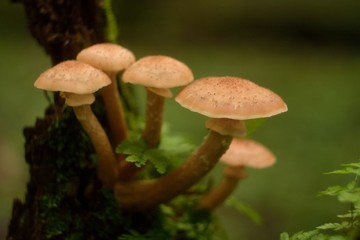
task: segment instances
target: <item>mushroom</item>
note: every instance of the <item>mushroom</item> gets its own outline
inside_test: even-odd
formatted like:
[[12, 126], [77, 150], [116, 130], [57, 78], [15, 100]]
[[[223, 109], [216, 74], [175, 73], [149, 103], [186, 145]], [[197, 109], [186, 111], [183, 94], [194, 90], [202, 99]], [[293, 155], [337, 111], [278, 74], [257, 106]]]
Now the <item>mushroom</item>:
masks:
[[165, 98], [171, 98], [172, 94], [169, 88], [171, 88], [185, 85], [191, 82], [194, 78], [191, 69], [183, 63], [173, 58], [167, 56], [158, 55], [154, 56], [148, 56], [141, 58], [124, 71], [122, 78], [123, 81], [144, 86], [147, 90], [146, 115], [145, 127], [142, 136], [148, 147], [153, 148], [157, 147], [160, 141], [160, 136], [163, 119], [163, 111]]
[[60, 95], [66, 99], [66, 104], [72, 107], [77, 118], [88, 135], [93, 145], [98, 158], [98, 177], [103, 182], [104, 186], [110, 189], [114, 186], [117, 176], [116, 160], [111, 145], [105, 132], [92, 111], [90, 106], [95, 100], [93, 93], [111, 83], [111, 81], [107, 75], [101, 71], [87, 64], [73, 60], [69, 60], [60, 63], [42, 73], [35, 82], [34, 86], [40, 89], [51, 91], [60, 91]]
[[[212, 118], [221, 118], [236, 122], [242, 120], [260, 117], [267, 117], [287, 111], [287, 107], [281, 98], [270, 90], [261, 87], [247, 80], [234, 77], [210, 77], [197, 80], [186, 86], [176, 97], [176, 101], [186, 108]], [[227, 133], [223, 135], [216, 130], [210, 129], [208, 135], [203, 142], [186, 160], [182, 165], [163, 176], [157, 179], [151, 180], [135, 181], [127, 183], [117, 183], [114, 190], [118, 202], [125, 208], [133, 210], [142, 210], [152, 208], [159, 204], [170, 200], [176, 196], [184, 192], [197, 182], [212, 169], [229, 146], [233, 137], [231, 133]]]
[[233, 140], [229, 148], [221, 158], [220, 161], [226, 165], [223, 172], [223, 178], [219, 184], [208, 192], [199, 200], [198, 207], [200, 209], [206, 209], [210, 210], [215, 208], [222, 204], [227, 197], [234, 191], [240, 180], [246, 178], [246, 167], [248, 167], [260, 169], [271, 166], [275, 163], [276, 158], [270, 150], [263, 145], [250, 139], [233, 139]]
[[[192, 111], [197, 112], [212, 118], [224, 118], [242, 120], [270, 117], [287, 111], [287, 105], [279, 96], [270, 90], [262, 87], [248, 80], [235, 77], [225, 76], [227, 77], [208, 77], [197, 80], [191, 83], [191, 87], [186, 87], [180, 92], [176, 98], [177, 102], [184, 107]], [[208, 109], [216, 109], [216, 111], [211, 111]]]
[[223, 135], [231, 135], [238, 138], [245, 137], [247, 132], [245, 122], [241, 120], [235, 121], [233, 119], [219, 118], [209, 118], [205, 123], [205, 127], [212, 130], [217, 132]]
[[111, 43], [99, 43], [86, 48], [79, 52], [76, 58], [77, 60], [88, 64], [94, 67], [102, 70], [108, 75], [111, 80], [111, 84], [102, 89], [102, 97], [103, 97], [108, 121], [112, 136], [112, 142], [114, 147], [127, 138], [128, 129], [124, 114], [124, 110], [122, 104], [118, 90], [116, 77], [117, 73], [123, 70], [135, 62], [135, 58], [132, 52], [125, 48], [119, 45]]

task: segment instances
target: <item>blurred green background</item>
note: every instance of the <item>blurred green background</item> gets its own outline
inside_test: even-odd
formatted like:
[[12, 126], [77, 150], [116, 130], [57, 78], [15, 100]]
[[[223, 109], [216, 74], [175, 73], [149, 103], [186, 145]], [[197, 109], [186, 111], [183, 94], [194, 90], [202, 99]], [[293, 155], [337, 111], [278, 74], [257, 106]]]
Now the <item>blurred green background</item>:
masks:
[[[360, 19], [359, 15], [360, 1], [352, 0], [345, 1], [305, 0], [284, 1], [218, 0], [202, 1], [198, 0], [168, 1], [153, 0], [123, 1], [114, 1], [114, 9], [120, 29], [119, 43], [133, 51], [138, 58], [152, 54], [163, 54], [172, 56], [188, 64], [192, 69], [196, 78], [213, 75], [233, 75], [249, 79], [278, 93], [288, 103], [289, 111], [267, 121], [252, 137], [268, 146], [279, 159], [274, 167], [261, 171], [249, 169], [249, 178], [241, 183], [235, 194], [239, 199], [257, 209], [263, 218], [263, 225], [256, 225], [245, 216], [228, 207], [221, 207], [216, 211], [220, 222], [225, 229], [230, 240], [243, 239], [278, 239], [281, 232], [286, 231], [292, 233], [302, 230], [308, 230], [322, 223], [334, 221], [336, 215], [348, 208], [327, 197], [318, 197], [317, 193], [332, 184], [339, 184], [350, 179], [322, 174], [338, 168], [340, 164], [358, 161], [359, 155], [360, 112], [359, 108], [360, 76]], [[49, 59], [29, 34], [22, 5], [0, 1], [0, 90], [0, 239], [4, 238], [11, 211], [12, 198], [23, 197], [27, 176], [27, 170], [23, 155], [22, 127], [34, 125], [36, 117], [41, 117], [47, 104], [43, 92], [33, 89], [33, 82], [38, 74], [50, 66]], [[206, 132], [203, 126], [204, 118], [181, 108], [171, 100], [166, 102], [166, 119], [172, 131], [187, 134], [196, 144], [201, 141]], [[143, 108], [143, 91], [139, 90], [139, 103]], [[222, 170], [219, 165], [214, 175]]]

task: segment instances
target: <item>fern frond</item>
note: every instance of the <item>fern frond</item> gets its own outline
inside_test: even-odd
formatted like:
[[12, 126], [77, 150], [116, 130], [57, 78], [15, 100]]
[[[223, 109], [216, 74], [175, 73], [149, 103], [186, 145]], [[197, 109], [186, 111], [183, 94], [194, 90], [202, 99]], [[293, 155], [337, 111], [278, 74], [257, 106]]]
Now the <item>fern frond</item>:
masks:
[[354, 240], [356, 233], [360, 226], [360, 189], [357, 185], [357, 179], [360, 174], [360, 162], [355, 163], [342, 164], [343, 169], [328, 172], [327, 174], [344, 174], [355, 175], [355, 179], [344, 185], [337, 185], [328, 187], [327, 189], [319, 193], [320, 196], [326, 195], [336, 197], [339, 202], [351, 203], [351, 208], [347, 213], [343, 214], [337, 215], [338, 219], [345, 220], [337, 223], [325, 223], [315, 228], [315, 230], [306, 232], [302, 231], [297, 233], [290, 237], [286, 232], [280, 235], [280, 240]]

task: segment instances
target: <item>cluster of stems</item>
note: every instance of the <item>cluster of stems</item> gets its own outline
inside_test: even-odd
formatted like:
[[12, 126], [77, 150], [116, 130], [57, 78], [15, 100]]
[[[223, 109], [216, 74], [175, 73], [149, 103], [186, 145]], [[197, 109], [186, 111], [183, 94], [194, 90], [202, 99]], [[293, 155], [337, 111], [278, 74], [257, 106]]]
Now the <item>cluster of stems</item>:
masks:
[[[188, 157], [182, 165], [159, 178], [143, 180], [136, 177], [139, 170], [134, 164], [125, 161], [126, 156], [121, 154], [115, 154], [114, 149], [128, 137], [128, 127], [126, 121], [123, 107], [121, 97], [118, 91], [117, 80], [120, 71], [117, 72], [101, 69], [111, 80], [111, 84], [102, 88], [101, 93], [103, 100], [110, 132], [108, 137], [103, 128], [91, 110], [90, 105], [85, 105], [78, 107], [73, 107], [76, 116], [90, 138], [98, 157], [98, 176], [106, 188], [113, 190], [117, 200], [124, 209], [136, 211], [140, 211], [153, 208], [185, 192], [206, 175], [215, 165], [221, 156], [228, 148], [232, 138], [231, 136], [223, 135], [211, 130], [202, 144], [192, 153]], [[157, 148], [160, 142], [160, 134], [163, 122], [163, 116], [165, 97], [156, 93], [156, 88], [147, 88], [146, 112], [145, 127], [142, 136], [142, 140], [146, 143], [148, 148]], [[161, 93], [165, 92], [168, 96], [171, 91], [158, 89]], [[93, 59], [88, 63], [90, 64], [94, 61]], [[79, 57], [80, 62], [83, 59]], [[94, 67], [97, 67], [95, 62]]]
[[[85, 75], [84, 65], [88, 65], [94, 76], [76, 83], [75, 87], [92, 78], [99, 77], [102, 81], [96, 89], [102, 88], [101, 93], [108, 122], [109, 129], [108, 136], [91, 109], [90, 104], [94, 101], [93, 90], [69, 92], [68, 86], [61, 90], [68, 104], [73, 107], [76, 116], [91, 140], [98, 158], [98, 177], [106, 188], [112, 190], [119, 204], [125, 209], [131, 211], [142, 211], [154, 208], [160, 204], [167, 202], [188, 190], [210, 172], [228, 148], [234, 136], [244, 135], [244, 125], [232, 111], [228, 117], [221, 117], [213, 118], [214, 113], [208, 114], [210, 118], [206, 124], [209, 131], [202, 144], [197, 147], [184, 161], [181, 165], [160, 177], [152, 179], [137, 179], [138, 168], [125, 160], [127, 156], [115, 153], [115, 148], [128, 138], [128, 128], [117, 84], [117, 77], [126, 82], [129, 76], [142, 79], [136, 81], [144, 81], [143, 73], [148, 72], [144, 79], [153, 78], [166, 82], [163, 78], [173, 78], [173, 83], [185, 85], [194, 79], [191, 72], [187, 66], [169, 57], [159, 56], [154, 56], [144, 59], [146, 66], [139, 64], [130, 71], [125, 72], [136, 64], [134, 56], [128, 50], [116, 45], [105, 43], [84, 50], [79, 53], [76, 61], [67, 61], [60, 67], [55, 67], [59, 80], [66, 74], [65, 83], [71, 78], [77, 80], [78, 74]], [[157, 148], [161, 140], [160, 134], [163, 123], [164, 99], [172, 94], [166, 85], [159, 86], [143, 84], [147, 91], [145, 128], [141, 136], [148, 148]], [[212, 209], [220, 205], [224, 200], [235, 188], [239, 180], [226, 175], [221, 183], [202, 197], [198, 205], [198, 209]], [[254, 99], [248, 95], [257, 91], [259, 87], [249, 81], [231, 77], [209, 77], [210, 82], [227, 82], [225, 89], [219, 94], [217, 85], [206, 83], [212, 90], [211, 96], [225, 96], [225, 106], [233, 103], [234, 97], [226, 97], [229, 94], [233, 94], [233, 90], [246, 84], [257, 89], [245, 94], [244, 100]], [[209, 99], [209, 103], [203, 105], [210, 108], [204, 112], [217, 112], [216, 105], [212, 104], [220, 99]], [[280, 102], [281, 108], [270, 113], [273, 115], [287, 110], [286, 104]], [[47, 74], [43, 74], [35, 84], [35, 86], [45, 89], [42, 82]], [[121, 62], [122, 67], [118, 67], [113, 62], [119, 60], [115, 57], [127, 55]], [[204, 87], [197, 85], [191, 95], [195, 96]], [[188, 102], [192, 103], [205, 100], [204, 96]], [[184, 107], [184, 102], [179, 101], [179, 94], [176, 100]], [[268, 91], [261, 88], [259, 92]], [[47, 76], [55, 76], [53, 72]], [[206, 89], [203, 94], [209, 94]], [[114, 56], [113, 51], [119, 52]], [[164, 62], [166, 66], [159, 66]], [[134, 73], [134, 68], [139, 72]], [[193, 107], [185, 106], [192, 110]], [[269, 93], [263, 96], [268, 97]], [[269, 116], [265, 111], [264, 115]], [[188, 95], [183, 99], [188, 99]], [[271, 99], [271, 104], [275, 101]]]

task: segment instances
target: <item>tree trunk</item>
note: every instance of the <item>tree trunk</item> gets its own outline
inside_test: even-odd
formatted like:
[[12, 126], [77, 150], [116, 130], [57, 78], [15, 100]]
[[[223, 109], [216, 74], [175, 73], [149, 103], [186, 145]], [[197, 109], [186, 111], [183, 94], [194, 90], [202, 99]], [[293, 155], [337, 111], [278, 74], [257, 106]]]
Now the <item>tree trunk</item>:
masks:
[[[7, 239], [12, 240], [72, 239], [114, 239], [133, 228], [141, 231], [150, 228], [152, 224], [156, 224], [156, 213], [147, 212], [146, 216], [129, 215], [122, 213], [111, 192], [102, 188], [96, 176], [96, 169], [93, 156], [94, 152], [87, 135], [85, 134], [70, 108], [63, 108], [62, 99], [55, 95], [54, 105], [48, 107], [43, 118], [37, 120], [35, 126], [24, 129], [25, 142], [25, 159], [29, 166], [30, 178], [27, 187], [25, 202], [14, 200], [12, 218], [9, 225]], [[106, 19], [102, 0], [22, 0], [25, 8], [30, 32], [51, 58], [53, 65], [68, 59], [74, 59], [79, 51], [83, 48], [98, 42], [103, 42], [107, 40], [105, 35]], [[94, 110], [100, 121], [105, 124], [103, 107], [99, 99], [94, 106]]]

